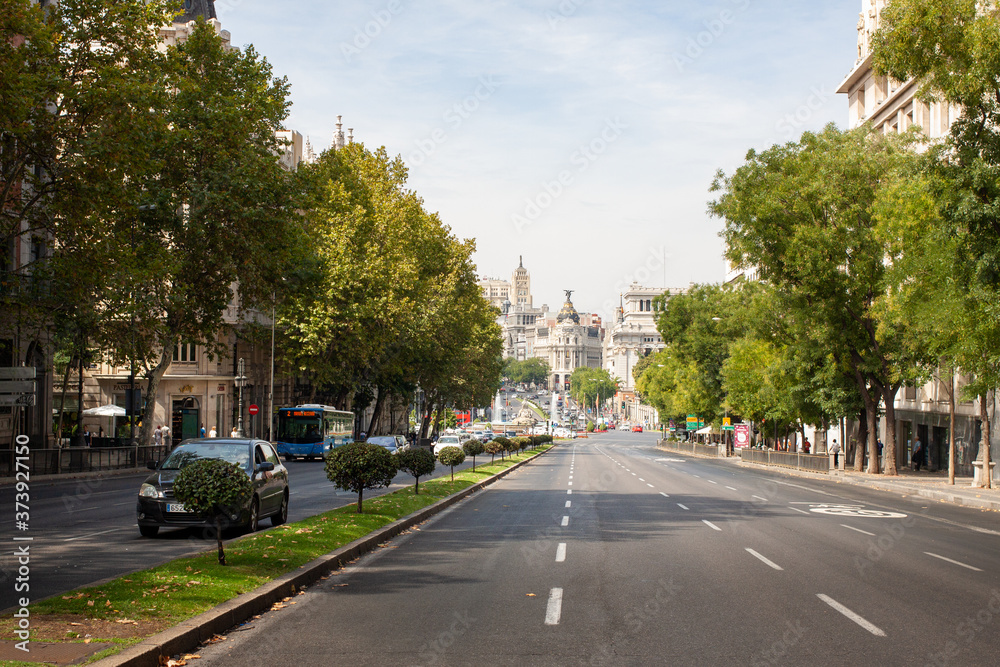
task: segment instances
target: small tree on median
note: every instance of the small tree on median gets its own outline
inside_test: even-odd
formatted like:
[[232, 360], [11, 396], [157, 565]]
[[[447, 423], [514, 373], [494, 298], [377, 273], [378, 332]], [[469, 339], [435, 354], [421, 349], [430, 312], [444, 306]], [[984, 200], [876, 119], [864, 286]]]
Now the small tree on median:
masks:
[[436, 466], [436, 461], [432, 453], [425, 449], [414, 449], [405, 451], [397, 455], [396, 462], [399, 470], [402, 470], [414, 476], [416, 481], [415, 488], [415, 495], [419, 494], [419, 477], [431, 474], [434, 470]]
[[393, 455], [386, 449], [378, 445], [367, 443], [351, 443], [332, 450], [326, 457], [325, 470], [328, 478], [338, 488], [358, 493], [357, 512], [362, 514], [363, 490], [390, 486], [397, 470]]
[[491, 465], [495, 459], [495, 455], [499, 453], [502, 454], [505, 450], [507, 438], [503, 437], [497, 437], [485, 444], [485, 451], [491, 454]]
[[475, 472], [476, 465], [475, 460], [476, 456], [483, 453], [485, 450], [484, 444], [478, 440], [469, 440], [462, 447], [465, 454], [472, 457], [473, 461], [473, 472]]
[[465, 459], [465, 453], [458, 447], [454, 446], [450, 446], [442, 449], [438, 456], [439, 461], [443, 464], [451, 467], [451, 482], [454, 478], [454, 467], [461, 464]]
[[244, 469], [238, 464], [233, 464], [221, 459], [199, 459], [182, 468], [175, 479], [173, 487], [174, 495], [189, 510], [200, 516], [213, 519], [215, 524], [218, 550], [218, 560], [221, 565], [226, 565], [222, 539], [222, 530], [232, 516], [238, 516], [252, 492], [250, 481]]

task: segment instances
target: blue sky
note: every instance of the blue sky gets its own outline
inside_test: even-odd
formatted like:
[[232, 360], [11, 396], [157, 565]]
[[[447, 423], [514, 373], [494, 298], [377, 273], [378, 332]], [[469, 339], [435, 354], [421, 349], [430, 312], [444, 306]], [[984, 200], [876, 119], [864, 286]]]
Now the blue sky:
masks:
[[607, 0], [362, 0], [349, 3], [321, 1], [215, 0], [219, 17], [237, 47], [252, 44], [291, 82], [293, 107], [287, 126], [309, 136], [316, 150], [328, 147], [338, 114], [360, 142], [401, 155], [410, 167], [410, 185], [460, 238], [476, 238], [479, 273], [509, 279], [521, 254], [531, 274], [534, 300], [558, 310], [565, 289], [573, 289], [576, 308], [609, 317], [624, 286], [634, 279], [647, 286], [684, 287], [691, 283], [724, 280], [720, 221], [707, 216], [708, 188], [717, 169], [733, 172], [748, 150], [790, 140], [830, 122], [846, 125], [847, 100], [834, 92], [855, 62], [859, 0], [708, 0], [700, 2]]

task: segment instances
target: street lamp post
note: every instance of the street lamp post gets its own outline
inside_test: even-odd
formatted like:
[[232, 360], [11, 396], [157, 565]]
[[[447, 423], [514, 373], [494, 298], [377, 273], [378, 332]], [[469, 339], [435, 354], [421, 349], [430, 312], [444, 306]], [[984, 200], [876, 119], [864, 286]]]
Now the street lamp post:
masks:
[[245, 363], [243, 357], [238, 360], [238, 373], [234, 380], [239, 392], [238, 401], [238, 423], [236, 432], [237, 436], [241, 438], [245, 437], [243, 426], [243, 388], [247, 379], [245, 376]]
[[274, 388], [275, 350], [275, 307], [276, 295], [273, 295], [272, 302], [272, 319], [271, 360], [269, 393], [268, 430], [267, 432], [269, 441], [276, 441], [273, 434], [274, 406], [274, 401], [273, 392]]

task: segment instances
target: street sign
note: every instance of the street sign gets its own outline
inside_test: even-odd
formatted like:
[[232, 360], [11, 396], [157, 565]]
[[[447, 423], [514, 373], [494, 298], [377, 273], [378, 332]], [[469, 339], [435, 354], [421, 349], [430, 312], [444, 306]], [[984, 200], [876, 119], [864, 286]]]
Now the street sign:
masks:
[[731, 422], [731, 418], [725, 417], [723, 421], [723, 424], [721, 428], [722, 431], [730, 431], [734, 430], [733, 426]]
[[0, 381], [0, 394], [11, 393], [33, 393], [35, 390], [35, 384], [33, 380], [15, 380], [11, 381]]
[[255, 404], [251, 404], [248, 408], [248, 411], [250, 415], [257, 415], [259, 411], [259, 407]]
[[33, 367], [0, 367], [0, 380], [33, 379], [36, 377], [36, 369]]
[[35, 393], [30, 393], [28, 394], [20, 394], [0, 395], [0, 406], [5, 407], [13, 406], [17, 407], [22, 406], [35, 406]]

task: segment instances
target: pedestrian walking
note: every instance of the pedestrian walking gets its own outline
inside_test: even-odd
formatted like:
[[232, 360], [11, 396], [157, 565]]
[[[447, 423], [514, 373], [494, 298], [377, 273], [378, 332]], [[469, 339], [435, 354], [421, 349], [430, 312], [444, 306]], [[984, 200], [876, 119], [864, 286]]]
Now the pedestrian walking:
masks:
[[924, 452], [923, 451], [923, 446], [918, 436], [915, 442], [913, 451], [911, 456], [911, 460], [913, 465], [914, 471], [919, 471], [923, 461]]
[[153, 444], [158, 447], [162, 445], [163, 440], [162, 439], [163, 436], [162, 431], [162, 425], [157, 425], [154, 431], [153, 436]]
[[234, 426], [231, 432], [231, 438], [237, 438], [239, 434], [238, 435], [238, 430], [236, 426]]
[[213, 425], [210, 432], [208, 437], [211, 438], [216, 438], [218, 434], [217, 435], [217, 431], [216, 426]]
[[161, 429], [162, 443], [169, 449], [171, 445], [171, 440], [170, 436], [171, 432], [169, 427], [164, 424]]
[[839, 455], [841, 448], [839, 444], [836, 439], [833, 439], [832, 446], [831, 444], [830, 451], [834, 457], [834, 468], [839, 469]]
[[202, 424], [200, 430], [200, 437], [204, 438], [206, 435], [206, 430], [204, 424]]

